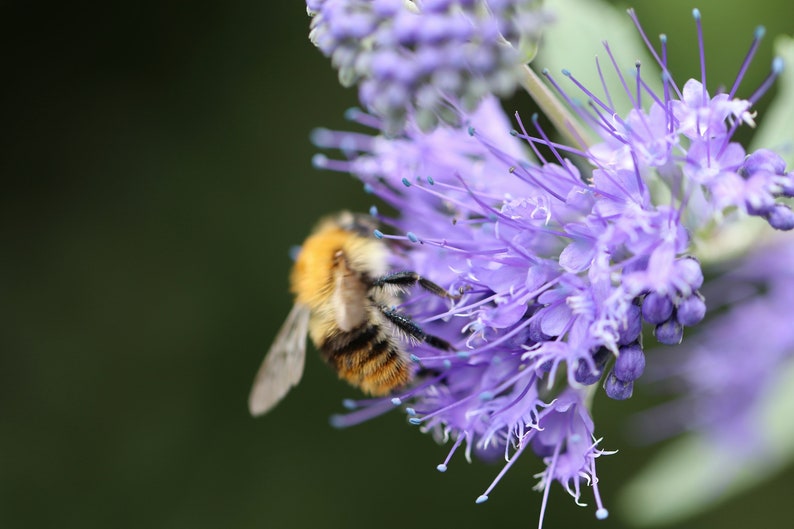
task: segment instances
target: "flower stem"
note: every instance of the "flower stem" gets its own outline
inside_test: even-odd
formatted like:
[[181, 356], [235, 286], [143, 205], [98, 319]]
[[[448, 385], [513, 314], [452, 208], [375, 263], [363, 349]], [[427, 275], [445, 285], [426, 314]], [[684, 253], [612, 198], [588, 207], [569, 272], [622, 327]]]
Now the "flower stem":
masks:
[[547, 87], [533, 70], [526, 64], [522, 64], [520, 83], [556, 128], [571, 144], [585, 151], [593, 142], [588, 133], [560, 99]]

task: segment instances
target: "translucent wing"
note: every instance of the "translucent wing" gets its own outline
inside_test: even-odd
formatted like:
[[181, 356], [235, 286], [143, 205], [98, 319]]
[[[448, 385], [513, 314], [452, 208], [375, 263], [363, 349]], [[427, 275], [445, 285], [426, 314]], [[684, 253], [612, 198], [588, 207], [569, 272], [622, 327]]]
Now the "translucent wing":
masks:
[[306, 348], [306, 339], [310, 314], [310, 310], [305, 306], [296, 304], [292, 309], [276, 337], [256, 375], [249, 397], [249, 411], [254, 416], [262, 415], [274, 407], [301, 378], [304, 367]]

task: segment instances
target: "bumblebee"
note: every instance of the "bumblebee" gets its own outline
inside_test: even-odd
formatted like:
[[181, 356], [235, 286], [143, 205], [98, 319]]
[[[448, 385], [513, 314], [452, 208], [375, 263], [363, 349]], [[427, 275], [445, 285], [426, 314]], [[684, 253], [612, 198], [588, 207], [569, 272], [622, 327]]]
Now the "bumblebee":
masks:
[[368, 216], [342, 212], [320, 222], [301, 248], [291, 273], [290, 281], [295, 303], [259, 368], [249, 398], [249, 412], [256, 417], [271, 410], [301, 378], [304, 367], [307, 333], [328, 364], [346, 381], [372, 395], [384, 395], [407, 384], [412, 378], [411, 361], [399, 337], [424, 342], [440, 350], [452, 350], [451, 345], [443, 339], [426, 333], [405, 314], [395, 310], [399, 293], [417, 284], [429, 292], [444, 298], [458, 299], [440, 286], [411, 271], [388, 273], [389, 249], [384, 241], [373, 236], [374, 221]]

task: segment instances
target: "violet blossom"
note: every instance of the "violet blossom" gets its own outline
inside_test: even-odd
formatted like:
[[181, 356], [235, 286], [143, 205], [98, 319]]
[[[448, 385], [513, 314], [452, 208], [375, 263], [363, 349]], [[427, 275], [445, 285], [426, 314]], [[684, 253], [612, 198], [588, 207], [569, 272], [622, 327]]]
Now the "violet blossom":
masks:
[[471, 111], [487, 94], [510, 95], [520, 81], [518, 66], [529, 61], [534, 49], [533, 44], [550, 19], [535, 0], [307, 0], [308, 12], [313, 16], [310, 37], [319, 49], [328, 56], [339, 73], [340, 82], [347, 87], [358, 83], [360, 100], [366, 109], [382, 118], [381, 126], [390, 133], [399, 133], [408, 117], [425, 129], [431, 129], [440, 121], [458, 124], [460, 115], [454, 105], [461, 104]]
[[712, 307], [721, 311], [704, 324], [697, 334], [680, 347], [664, 354], [655, 356], [651, 366], [651, 379], [657, 384], [676, 389], [677, 398], [661, 406], [644, 412], [640, 417], [639, 430], [649, 439], [660, 439], [689, 430], [708, 437], [710, 441], [729, 450], [736, 457], [763, 453], [762, 429], [757, 426], [757, 408], [783, 365], [794, 356], [794, 328], [791, 324], [790, 309], [794, 293], [794, 240], [779, 238], [765, 244], [748, 256], [717, 266], [718, 277], [709, 282], [705, 291]]
[[[663, 89], [657, 94], [645, 83], [646, 69], [636, 65], [633, 78], [614, 68], [626, 91], [598, 96], [565, 71], [574, 88], [566, 90], [547, 72], [547, 80], [601, 139], [586, 151], [553, 142], [533, 116], [528, 127], [518, 115], [513, 133], [495, 98], [489, 97], [473, 112], [461, 104], [454, 109], [466, 118], [467, 126], [423, 130], [409, 106], [406, 130], [399, 137], [319, 130], [313, 136], [317, 146], [340, 149], [345, 159], [316, 155], [315, 166], [353, 174], [370, 192], [400, 213], [394, 217], [371, 211], [384, 227], [373, 234], [393, 245], [394, 269], [410, 269], [462, 295], [454, 304], [418, 290], [405, 297], [403, 308], [425, 328], [453, 345], [453, 354], [420, 343], [410, 348], [418, 372], [414, 384], [391, 397], [346, 402], [351, 413], [333, 418], [336, 426], [352, 425], [396, 407], [404, 408], [411, 423], [452, 447], [438, 469], [445, 472], [455, 453], [502, 453], [506, 465], [476, 501], [485, 502], [505, 472], [528, 447], [547, 465], [537, 485], [544, 492], [542, 514], [551, 482], [558, 481], [580, 504], [583, 484], [591, 486], [598, 519], [608, 516], [599, 495], [595, 461], [604, 454], [589, 409], [599, 382], [608, 398], [629, 399], [646, 363], [642, 324], [651, 325], [657, 342], [674, 346], [683, 340], [685, 329], [704, 319], [708, 300], [700, 291], [705, 279], [697, 258], [699, 240], [751, 216], [761, 217], [777, 230], [792, 229], [794, 216], [780, 198], [794, 196], [794, 181], [779, 157], [768, 150], [748, 154], [732, 137], [738, 128], [755, 124], [753, 106], [782, 68], [776, 60], [767, 81], [746, 99], [737, 97], [740, 81], [762, 34], [759, 30], [731, 91], [711, 96], [706, 88], [705, 61], [701, 79], [677, 84], [667, 70], [665, 37], [657, 54], [630, 10], [633, 20], [660, 67]], [[350, 119], [376, 130], [384, 130], [384, 119], [354, 110]], [[627, 96], [634, 108], [623, 117], [614, 110], [612, 100]], [[703, 46], [699, 12], [695, 11], [700, 51]], [[582, 94], [589, 104], [576, 103]]]

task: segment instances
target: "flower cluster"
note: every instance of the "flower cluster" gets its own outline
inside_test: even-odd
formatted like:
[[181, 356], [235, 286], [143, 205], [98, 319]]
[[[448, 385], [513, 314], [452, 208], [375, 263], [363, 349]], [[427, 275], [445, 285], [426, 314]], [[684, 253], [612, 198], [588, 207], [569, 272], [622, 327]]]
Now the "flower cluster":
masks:
[[[390, 398], [347, 403], [352, 413], [334, 418], [336, 425], [351, 425], [399, 405], [404, 407], [410, 422], [453, 446], [439, 470], [444, 472], [457, 449], [483, 454], [502, 453], [507, 464], [477, 501], [484, 502], [503, 475], [527, 448], [543, 459], [547, 469], [537, 477], [545, 499], [552, 481], [559, 481], [579, 504], [582, 482], [592, 485], [599, 519], [607, 516], [597, 489], [596, 459], [603, 455], [588, 408], [599, 381], [610, 399], [628, 399], [646, 364], [642, 325], [651, 325], [658, 343], [680, 344], [685, 328], [699, 323], [706, 313], [701, 266], [697, 259], [698, 241], [749, 215], [763, 217], [774, 229], [792, 229], [794, 216], [781, 199], [794, 196], [794, 176], [776, 154], [765, 150], [749, 154], [733, 138], [739, 125], [754, 125], [752, 106], [782, 69], [777, 60], [767, 81], [746, 100], [735, 95], [763, 32], [759, 31], [731, 91], [710, 96], [704, 77], [677, 85], [667, 67], [665, 37], [657, 54], [630, 13], [662, 72], [663, 88], [658, 94], [645, 81], [638, 64], [631, 79], [614, 69], [633, 108], [623, 117], [613, 108], [614, 93], [599, 97], [568, 72], [563, 73], [589, 102], [583, 106], [547, 72], [548, 81], [577, 114], [599, 134], [601, 142], [584, 150], [551, 141], [534, 116], [529, 127], [516, 115], [517, 129], [508, 134], [508, 120], [493, 97], [486, 98], [474, 112], [464, 112], [468, 126], [423, 130], [409, 106], [406, 131], [398, 137], [318, 130], [313, 137], [318, 146], [342, 150], [345, 159], [314, 158], [317, 167], [351, 173], [363, 181], [366, 189], [401, 213], [395, 218], [371, 211], [388, 229], [374, 233], [394, 245], [394, 267], [411, 269], [462, 294], [452, 305], [423, 292], [406, 298], [407, 309], [430, 332], [454, 344], [455, 354], [443, 353], [423, 343], [411, 348], [418, 374], [415, 384]], [[361, 124], [383, 131], [384, 119], [355, 111], [349, 116]], [[703, 45], [699, 13], [695, 12], [701, 53]]]
[[382, 118], [385, 130], [395, 133], [401, 130], [409, 116], [424, 129], [433, 128], [438, 122], [457, 123], [459, 118], [455, 103], [472, 110], [486, 94], [510, 95], [519, 81], [517, 66], [528, 60], [529, 48], [550, 18], [540, 10], [537, 0], [307, 0], [308, 10], [313, 16], [310, 37], [322, 52], [332, 60], [343, 85], [359, 84], [362, 105]]
[[709, 282], [707, 292], [710, 305], [724, 310], [716, 316], [695, 336], [681, 347], [655, 358], [650, 367], [652, 378], [668, 387], [676, 387], [679, 398], [643, 413], [640, 417], [640, 430], [649, 438], [660, 438], [690, 430], [699, 432], [736, 457], [762, 455], [764, 440], [757, 423], [759, 405], [783, 365], [794, 356], [794, 329], [791, 325], [790, 301], [794, 295], [794, 246], [790, 239], [780, 238], [737, 262], [731, 262], [727, 272]]

